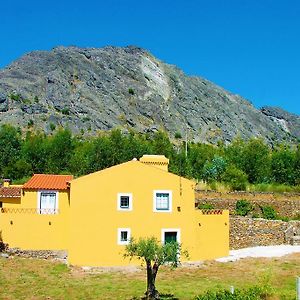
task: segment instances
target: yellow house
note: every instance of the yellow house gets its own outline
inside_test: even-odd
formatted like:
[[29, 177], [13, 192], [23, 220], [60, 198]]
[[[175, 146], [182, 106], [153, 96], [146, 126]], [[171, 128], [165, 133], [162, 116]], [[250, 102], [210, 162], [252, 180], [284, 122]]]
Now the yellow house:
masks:
[[[55, 175], [35, 174], [22, 188], [5, 185], [0, 191], [0, 199], [2, 206], [0, 217], [0, 231], [2, 231], [2, 239], [12, 247], [17, 247], [26, 250], [68, 250], [68, 228], [70, 203], [68, 182], [74, 177], [67, 175]], [[11, 194], [15, 191], [12, 197], [4, 197], [8, 194]]]
[[[15, 204], [4, 202], [0, 216], [0, 228], [4, 240], [12, 247], [20, 247], [26, 249], [43, 249], [68, 250], [68, 262], [73, 265], [90, 266], [112, 266], [129, 265], [129, 260], [123, 258], [125, 245], [129, 243], [130, 238], [154, 236], [163, 243], [173, 240], [180, 242], [183, 248], [189, 251], [189, 260], [196, 261], [229, 255], [229, 220], [228, 211], [215, 210], [203, 211], [195, 209], [194, 182], [168, 172], [168, 166], [169, 160], [163, 156], [144, 155], [139, 161], [135, 159], [76, 179], [64, 178], [64, 189], [60, 189], [48, 180], [47, 189], [43, 184], [38, 185], [32, 184], [35, 176], [56, 176], [54, 175], [34, 175], [32, 179], [23, 186], [20, 202]], [[14, 208], [31, 209], [29, 213], [12, 213]], [[53, 202], [54, 192], [56, 196], [55, 206]], [[49, 196], [46, 191], [52, 191]]]

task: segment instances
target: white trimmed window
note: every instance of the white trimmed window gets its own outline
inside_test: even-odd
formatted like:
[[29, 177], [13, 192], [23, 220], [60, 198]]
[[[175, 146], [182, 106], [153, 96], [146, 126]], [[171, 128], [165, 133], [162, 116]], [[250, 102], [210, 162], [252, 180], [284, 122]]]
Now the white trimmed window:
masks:
[[56, 191], [39, 191], [38, 194], [38, 213], [43, 214], [54, 214], [58, 213], [58, 192]]
[[118, 232], [117, 241], [118, 245], [125, 245], [129, 244], [131, 237], [131, 229], [129, 228], [118, 228]]
[[130, 193], [118, 193], [117, 198], [117, 209], [121, 211], [131, 211], [132, 209], [132, 194]]
[[172, 210], [172, 192], [169, 190], [154, 190], [153, 197], [153, 211], [156, 212], [171, 212]]

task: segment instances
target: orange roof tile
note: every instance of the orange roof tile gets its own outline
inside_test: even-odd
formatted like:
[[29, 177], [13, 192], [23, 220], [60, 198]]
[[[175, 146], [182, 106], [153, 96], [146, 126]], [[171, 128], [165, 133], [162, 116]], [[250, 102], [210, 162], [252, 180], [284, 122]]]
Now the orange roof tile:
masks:
[[21, 187], [0, 187], [0, 198], [20, 198], [21, 196]]
[[23, 189], [38, 189], [59, 190], [65, 190], [69, 187], [67, 183], [73, 179], [73, 175], [62, 175], [42, 174], [34, 174], [32, 178], [27, 182], [23, 185]]

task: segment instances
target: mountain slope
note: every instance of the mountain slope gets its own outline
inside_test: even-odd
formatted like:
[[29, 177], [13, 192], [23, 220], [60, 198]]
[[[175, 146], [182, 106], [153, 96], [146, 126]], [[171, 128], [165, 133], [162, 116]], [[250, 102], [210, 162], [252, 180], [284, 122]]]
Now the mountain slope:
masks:
[[160, 129], [167, 130], [172, 138], [176, 132], [184, 136], [187, 130], [191, 140], [216, 143], [220, 140], [229, 142], [238, 135], [243, 138], [249, 138], [253, 136], [262, 137], [270, 143], [286, 140], [292, 141], [300, 132], [287, 132], [285, 127], [257, 109], [240, 96], [232, 94], [203, 78], [186, 76], [183, 72], [174, 66], [163, 63], [144, 50], [136, 47], [111, 47], [99, 48], [57, 47], [50, 51], [35, 51], [23, 56], [4, 69], [0, 71], [0, 123], [9, 123], [23, 127], [32, 126], [50, 132], [56, 126], [67, 126], [75, 133], [93, 133], [99, 130], [107, 130], [117, 127], [127, 130], [133, 129], [139, 132], [149, 132]]

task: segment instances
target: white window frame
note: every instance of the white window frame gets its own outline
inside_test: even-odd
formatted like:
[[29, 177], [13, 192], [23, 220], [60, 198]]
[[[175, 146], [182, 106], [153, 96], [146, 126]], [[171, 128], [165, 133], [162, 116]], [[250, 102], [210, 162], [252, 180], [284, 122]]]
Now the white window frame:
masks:
[[176, 232], [177, 234], [177, 242], [180, 243], [181, 243], [181, 229], [179, 228], [162, 228], [161, 231], [161, 243], [164, 244], [165, 244], [165, 233], [168, 232]]
[[[133, 202], [132, 204], [133, 200], [132, 193], [118, 193], [117, 196], [117, 210], [120, 211], [132, 211], [133, 207]], [[124, 196], [129, 197], [129, 207], [127, 208], [122, 208], [121, 205], [121, 197]]]
[[[130, 241], [131, 237], [131, 229], [129, 228], [118, 228], [117, 233], [117, 244], [120, 245], [128, 245]], [[125, 241], [122, 241], [121, 238], [121, 232], [124, 232], [122, 231], [127, 231], [127, 239], [129, 240]]]
[[[170, 190], [154, 190], [153, 193], [153, 212], [168, 213], [172, 212], [172, 191]], [[168, 193], [169, 195], [169, 209], [167, 210], [163, 210], [157, 209], [156, 204], [156, 197], [157, 193]]]
[[[37, 194], [37, 208], [38, 214], [58, 214], [59, 202], [59, 192], [56, 190], [39, 190]], [[53, 213], [49, 213], [45, 212], [46, 213], [41, 212], [40, 199], [42, 193], [55, 193], [56, 197], [55, 206], [55, 211], [54, 209]]]

